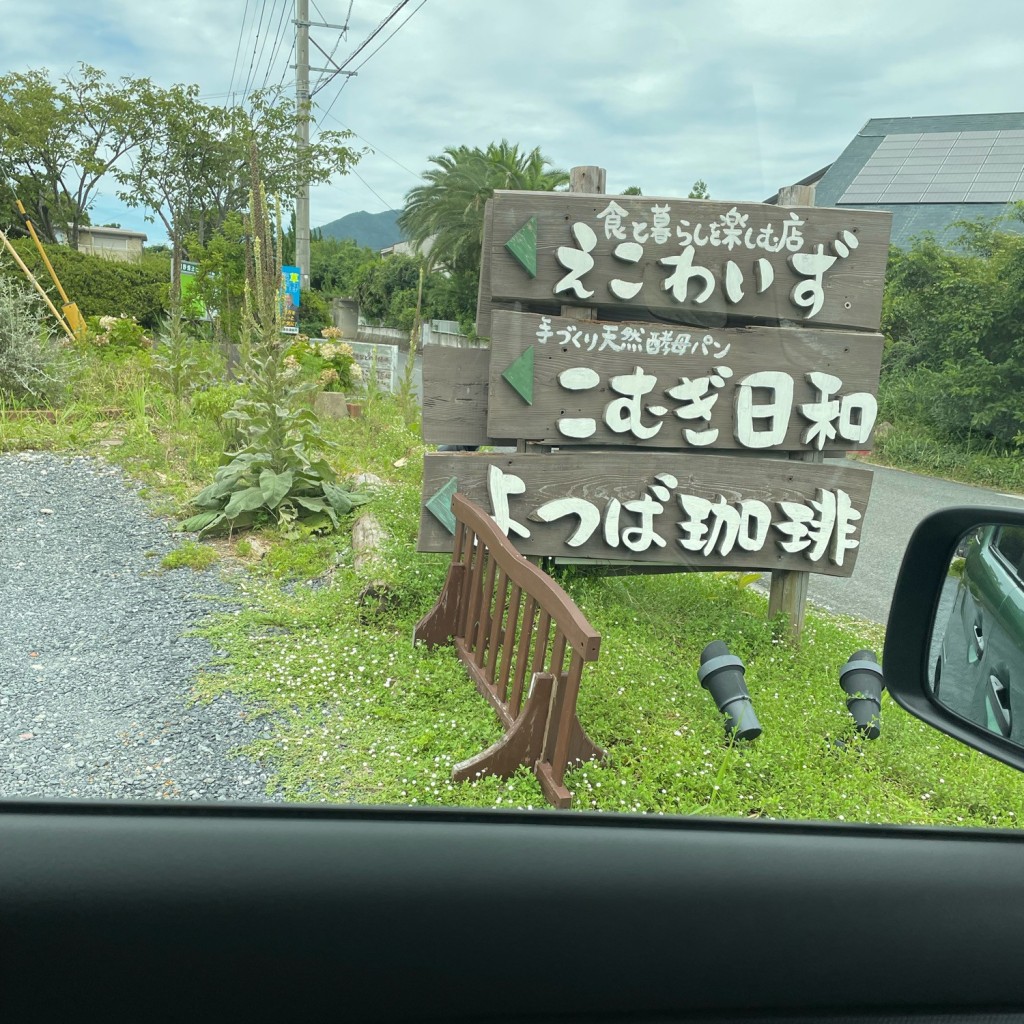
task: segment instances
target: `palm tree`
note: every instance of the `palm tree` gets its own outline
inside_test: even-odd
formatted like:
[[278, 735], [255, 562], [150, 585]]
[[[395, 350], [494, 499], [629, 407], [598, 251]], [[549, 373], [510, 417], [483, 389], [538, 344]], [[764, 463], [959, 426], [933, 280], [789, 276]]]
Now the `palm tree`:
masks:
[[485, 205], [496, 189], [550, 191], [568, 182], [568, 172], [550, 167], [539, 147], [525, 153], [504, 139], [485, 148], [461, 146], [447, 147], [441, 155], [429, 157], [436, 166], [423, 173], [425, 183], [412, 189], [406, 196], [406, 205], [397, 222], [409, 239], [421, 248], [428, 239], [433, 240], [428, 259], [434, 265], [442, 265], [453, 273], [479, 273]]

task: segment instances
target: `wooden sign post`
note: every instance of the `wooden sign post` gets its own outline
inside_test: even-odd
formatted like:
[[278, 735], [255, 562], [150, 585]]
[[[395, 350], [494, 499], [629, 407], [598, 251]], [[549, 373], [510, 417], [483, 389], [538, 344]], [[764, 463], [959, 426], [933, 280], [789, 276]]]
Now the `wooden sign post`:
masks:
[[814, 208], [805, 196], [781, 197], [800, 205], [774, 205], [606, 195], [600, 168], [575, 168], [570, 193], [497, 192], [486, 210], [477, 330], [491, 339], [490, 349], [424, 366], [424, 436], [428, 441], [484, 445], [517, 440], [516, 456], [426, 456], [420, 550], [451, 550], [450, 499], [455, 489], [487, 508], [523, 554], [589, 561], [626, 571], [760, 569], [773, 572], [770, 611], [787, 611], [793, 632], [800, 633], [808, 571], [845, 575], [853, 571], [870, 488], [869, 470], [823, 465], [823, 454], [871, 447], [883, 339], [878, 332], [891, 214]]

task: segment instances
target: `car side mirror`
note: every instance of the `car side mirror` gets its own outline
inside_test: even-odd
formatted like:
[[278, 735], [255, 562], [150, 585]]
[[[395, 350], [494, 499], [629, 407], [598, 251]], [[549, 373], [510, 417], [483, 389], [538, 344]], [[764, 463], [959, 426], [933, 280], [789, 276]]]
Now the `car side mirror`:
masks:
[[887, 627], [883, 661], [887, 686], [894, 700], [913, 715], [966, 744], [1024, 771], [1024, 513], [1001, 508], [970, 507], [945, 509], [922, 520], [910, 539], [898, 577]]

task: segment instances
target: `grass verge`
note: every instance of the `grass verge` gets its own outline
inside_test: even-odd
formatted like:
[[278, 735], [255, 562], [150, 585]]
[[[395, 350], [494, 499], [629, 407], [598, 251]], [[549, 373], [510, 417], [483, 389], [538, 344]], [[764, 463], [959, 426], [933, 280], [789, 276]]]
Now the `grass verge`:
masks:
[[961, 445], [938, 437], [926, 427], [910, 422], [896, 424], [876, 441], [870, 460], [885, 465], [959, 482], [1017, 494], [1024, 494], [1024, 458], [1000, 451], [992, 440], [965, 439]]

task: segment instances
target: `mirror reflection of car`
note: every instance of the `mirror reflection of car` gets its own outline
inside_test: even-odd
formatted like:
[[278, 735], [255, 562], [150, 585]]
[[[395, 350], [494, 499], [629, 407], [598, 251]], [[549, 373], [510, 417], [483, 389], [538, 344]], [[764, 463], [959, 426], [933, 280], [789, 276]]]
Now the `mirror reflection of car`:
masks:
[[1003, 507], [966, 506], [934, 512], [918, 524], [905, 553], [893, 597], [887, 629], [883, 662], [887, 687], [895, 702], [918, 718], [974, 748], [1024, 772], [1024, 511]]
[[[933, 677], [934, 696], [947, 708], [997, 734], [1024, 744], [1024, 669], [1021, 652], [1021, 640], [1024, 636], [1024, 526], [992, 525], [974, 529], [967, 537], [964, 558], [953, 557], [946, 589], [947, 596], [952, 591], [952, 602], [941, 638], [941, 650], [935, 662]], [[943, 623], [941, 603], [936, 625]]]

